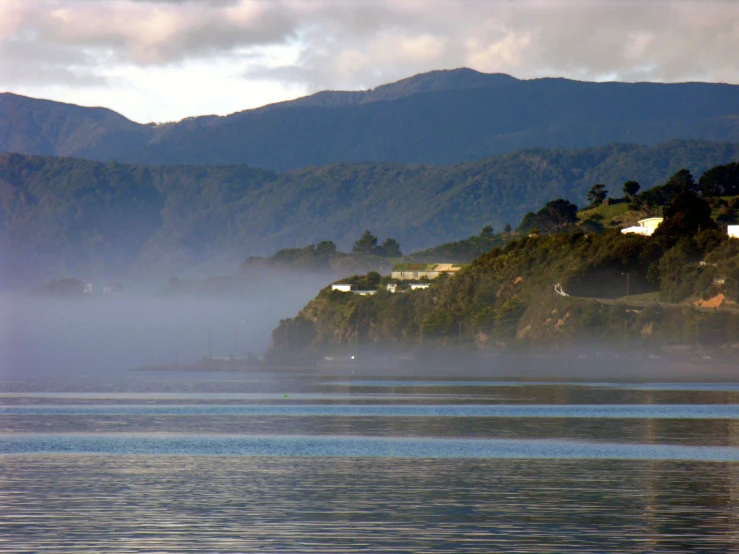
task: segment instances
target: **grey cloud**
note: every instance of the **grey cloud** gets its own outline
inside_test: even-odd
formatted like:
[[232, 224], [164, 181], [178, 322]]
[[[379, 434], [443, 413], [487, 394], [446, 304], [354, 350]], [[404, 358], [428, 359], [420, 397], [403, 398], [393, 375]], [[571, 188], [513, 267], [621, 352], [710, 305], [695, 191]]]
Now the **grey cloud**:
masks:
[[106, 49], [121, 63], [133, 63], [137, 65], [161, 65], [180, 62], [188, 59], [227, 54], [237, 48], [281, 43], [293, 36], [297, 23], [288, 10], [281, 9], [279, 3], [207, 2], [128, 2], [125, 9], [109, 4], [92, 6], [84, 12], [73, 12], [69, 20], [63, 21], [53, 13], [44, 14], [38, 21], [39, 34], [56, 43]]
[[78, 49], [69, 47], [55, 47], [38, 41], [8, 40], [0, 43], [0, 72], [2, 84], [10, 87], [49, 84], [72, 86], [107, 86], [108, 79], [95, 71], [94, 61], [90, 55]]
[[[231, 1], [202, 2], [162, 0], [154, 1], [132, 0], [112, 3], [83, 0], [61, 0], [45, 5], [29, 3], [22, 5], [16, 0], [9, 0], [12, 4], [0, 5], [0, 20], [4, 17], [3, 10], [8, 10], [15, 23], [3, 26], [0, 21], [0, 45], [12, 42], [25, 44], [28, 50], [40, 52], [44, 49], [75, 49], [82, 53], [94, 52], [96, 56], [104, 57], [106, 62], [144, 66], [165, 65], [198, 58], [227, 55], [241, 48], [284, 43], [293, 37], [298, 24], [290, 10], [284, 8], [280, 3]], [[47, 58], [41, 55], [35, 60], [40, 64], [47, 63]]]
[[[436, 2], [437, 12], [430, 9], [414, 21], [399, 26], [394, 18], [395, 8], [386, 4], [388, 28], [395, 29], [397, 37], [413, 37], [429, 31], [446, 45], [430, 60], [399, 56], [387, 63], [371, 54], [377, 50], [377, 27], [370, 28], [363, 23], [354, 28], [342, 27], [341, 40], [335, 41], [316, 35], [304, 50], [301, 60], [280, 77], [313, 78], [313, 89], [341, 80], [346, 86], [375, 85], [398, 76], [431, 69], [466, 65], [482, 71], [504, 71], [523, 78], [552, 75], [584, 79], [659, 80], [719, 80], [739, 82], [739, 67], [735, 63], [739, 45], [739, 3], [720, 1], [663, 1], [598, 0], [590, 2]], [[367, 60], [358, 59], [354, 71], [344, 72], [338, 70], [343, 55], [353, 50], [368, 54]]]
[[[739, 82], [736, 54], [739, 49], [739, 3], [725, 0], [557, 0], [476, 0], [403, 0], [279, 0], [265, 1], [225, 0], [130, 0], [113, 3], [78, 0], [56, 0], [56, 10], [43, 9], [41, 3], [21, 3], [13, 1], [19, 23], [10, 31], [0, 26], [0, 54], [15, 48], [16, 52], [3, 62], [3, 75], [16, 75], [32, 66], [45, 67], [48, 76], [91, 77], [101, 73], [101, 62], [145, 66], [170, 65], [193, 59], [240, 57], [246, 52], [253, 55], [266, 47], [292, 45], [300, 49], [296, 61], [276, 68], [273, 61], [252, 61], [245, 77], [298, 83], [314, 90], [325, 88], [365, 88], [431, 69], [467, 66], [483, 71], [503, 71], [522, 78], [553, 75], [584, 79], [659, 80], [716, 80]], [[18, 45], [25, 45], [28, 54], [17, 55]]]

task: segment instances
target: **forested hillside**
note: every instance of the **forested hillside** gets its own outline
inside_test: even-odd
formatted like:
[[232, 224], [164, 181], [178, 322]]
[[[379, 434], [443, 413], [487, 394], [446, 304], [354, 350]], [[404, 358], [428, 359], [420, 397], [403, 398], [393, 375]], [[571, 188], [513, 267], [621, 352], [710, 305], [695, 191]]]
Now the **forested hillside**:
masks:
[[691, 141], [674, 141], [655, 146], [616, 145], [580, 150], [528, 150], [470, 163], [442, 166], [387, 164], [339, 164], [280, 174], [244, 166], [201, 167], [185, 166], [138, 166], [63, 158], [0, 154], [0, 245], [2, 249], [4, 278], [42, 280], [93, 273], [119, 279], [121, 272], [160, 270], [173, 272], [221, 259], [230, 271], [250, 255], [267, 255], [286, 247], [295, 248], [329, 239], [345, 250], [367, 229], [380, 236], [397, 238], [406, 253], [477, 234], [488, 224], [500, 231], [507, 222], [516, 226], [525, 213], [558, 196], [583, 205], [588, 190], [598, 182], [617, 192], [628, 179], [638, 180], [644, 190], [661, 183], [682, 167], [698, 175], [710, 167], [739, 159], [739, 149], [736, 145]]
[[703, 83], [662, 84], [646, 83], [592, 83], [550, 78], [523, 80], [500, 74], [486, 75], [467, 69], [427, 73], [367, 91], [351, 92], [326, 91], [308, 97], [224, 116], [192, 117], [176, 123], [141, 125], [103, 108], [88, 108], [0, 93], [0, 151], [30, 154], [68, 156], [142, 164], [246, 164], [280, 171], [339, 162], [365, 162], [439, 164], [466, 162], [532, 147], [555, 148], [583, 148], [623, 142], [651, 145], [675, 138], [739, 142], [739, 86]]
[[[479, 256], [471, 265], [452, 276], [440, 276], [425, 290], [408, 290], [407, 283], [373, 273], [344, 280], [378, 292], [367, 297], [326, 288], [294, 318], [284, 320], [273, 333], [272, 358], [280, 363], [315, 360], [328, 353], [411, 352], [426, 349], [456, 347], [468, 351], [567, 350], [590, 355], [604, 351], [662, 353], [664, 348], [680, 346], [684, 355], [711, 356], [735, 362], [739, 345], [739, 239], [729, 237], [712, 218], [710, 204], [687, 186], [671, 190], [669, 185], [662, 189], [665, 220], [651, 236], [624, 234], [614, 228], [601, 235], [578, 231], [547, 235], [532, 233]], [[739, 186], [739, 173], [733, 165], [732, 185]], [[392, 282], [398, 287], [394, 292], [385, 287]]]

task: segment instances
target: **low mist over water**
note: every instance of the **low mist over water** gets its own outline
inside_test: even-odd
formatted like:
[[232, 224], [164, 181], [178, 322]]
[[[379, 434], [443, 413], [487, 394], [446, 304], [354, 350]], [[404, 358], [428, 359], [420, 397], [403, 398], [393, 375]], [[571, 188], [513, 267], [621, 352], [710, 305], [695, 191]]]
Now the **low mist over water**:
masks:
[[260, 357], [269, 345], [270, 334], [282, 318], [293, 316], [331, 280], [330, 276], [315, 273], [275, 272], [241, 281], [232, 290], [219, 290], [216, 286], [200, 291], [162, 295], [154, 286], [116, 295], [104, 294], [96, 289], [93, 294], [68, 297], [25, 293], [0, 295], [0, 376], [46, 375], [58, 377], [81, 375], [108, 376], [115, 372], [140, 366], [159, 365], [192, 364], [208, 355], [210, 334], [210, 355], [215, 356], [246, 356], [248, 352]]

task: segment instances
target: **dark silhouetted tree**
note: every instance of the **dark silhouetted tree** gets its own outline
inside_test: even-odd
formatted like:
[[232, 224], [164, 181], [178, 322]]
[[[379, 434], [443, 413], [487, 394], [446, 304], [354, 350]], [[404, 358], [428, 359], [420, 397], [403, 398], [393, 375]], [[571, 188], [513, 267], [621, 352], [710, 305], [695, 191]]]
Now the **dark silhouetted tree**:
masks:
[[530, 212], [525, 215], [518, 229], [522, 232], [532, 232], [533, 229], [538, 229], [542, 232], [547, 233], [555, 233], [574, 229], [577, 219], [577, 213], [578, 209], [576, 205], [564, 199], [558, 199], [548, 203], [539, 212], [535, 213]]
[[733, 162], [729, 164], [721, 166], [717, 166], [706, 171], [700, 178], [698, 188], [703, 197], [728, 196], [734, 196], [739, 195], [739, 164]]
[[321, 241], [316, 245], [315, 250], [315, 255], [319, 257], [331, 257], [335, 255], [337, 250], [335, 243], [332, 241]]
[[587, 199], [590, 204], [596, 206], [602, 204], [605, 199], [607, 198], [608, 192], [606, 189], [604, 184], [594, 184], [591, 188], [587, 194]]
[[624, 183], [623, 192], [630, 198], [637, 194], [641, 187], [639, 183], [635, 181], [631, 180]]
[[708, 202], [697, 196], [695, 192], [685, 191], [676, 196], [664, 213], [666, 219], [656, 230], [653, 236], [667, 239], [667, 243], [674, 243], [682, 237], [695, 235], [699, 232], [718, 228], [715, 222], [711, 217], [711, 208]]
[[382, 277], [378, 272], [374, 271], [370, 271], [366, 276], [367, 284], [371, 287], [375, 287], [379, 285]]
[[636, 197], [633, 201], [640, 207], [654, 208], [660, 206], [667, 206], [680, 194], [687, 191], [696, 192], [697, 187], [689, 170], [685, 169], [681, 169], [671, 176], [666, 183], [643, 192]]
[[673, 187], [681, 192], [688, 191], [696, 192], [697, 188], [693, 177], [691, 173], [688, 169], [683, 168], [679, 170], [670, 178], [666, 184]]
[[387, 238], [380, 247], [376, 248], [376, 253], [381, 256], [393, 258], [402, 257], [402, 253], [400, 247], [400, 245], [398, 241], [392, 238]]
[[353, 253], [358, 254], [370, 255], [375, 254], [375, 250], [377, 246], [377, 237], [371, 234], [370, 230], [366, 230], [359, 240], [354, 243], [352, 250]]

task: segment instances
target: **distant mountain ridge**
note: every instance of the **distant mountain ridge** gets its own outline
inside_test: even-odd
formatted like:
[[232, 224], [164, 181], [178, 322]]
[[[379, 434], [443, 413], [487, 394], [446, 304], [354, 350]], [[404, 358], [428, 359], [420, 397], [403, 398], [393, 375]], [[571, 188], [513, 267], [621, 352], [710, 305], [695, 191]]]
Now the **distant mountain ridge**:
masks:
[[135, 270], [164, 279], [199, 265], [210, 272], [231, 271], [250, 255], [272, 255], [276, 250], [331, 240], [346, 251], [366, 228], [379, 236], [396, 238], [406, 253], [478, 234], [485, 224], [500, 230], [507, 221], [515, 226], [524, 214], [559, 196], [581, 204], [593, 183], [604, 183], [614, 196], [620, 196], [624, 181], [635, 178], [645, 189], [664, 182], [678, 169], [689, 168], [697, 178], [707, 168], [739, 160], [739, 145], [694, 141], [672, 141], [652, 147], [621, 144], [578, 150], [530, 149], [473, 162], [440, 166], [378, 163], [340, 164], [308, 168], [280, 174], [246, 166], [144, 166], [66, 158], [0, 154], [0, 282], [41, 284], [48, 280], [71, 276], [120, 280]]
[[310, 96], [224, 116], [202, 116], [160, 125], [135, 123], [110, 110], [33, 99], [7, 93], [0, 95], [0, 151], [37, 155], [74, 156], [93, 160], [155, 165], [216, 165], [243, 164], [280, 171], [333, 163], [370, 162], [444, 164], [472, 161], [532, 147], [551, 148], [586, 148], [619, 142], [651, 145], [677, 138], [739, 143], [739, 86], [707, 83], [656, 84], [652, 83], [592, 83], [553, 78], [522, 80], [503, 74], [486, 74], [464, 68], [422, 74], [367, 91], [323, 91]]
[[382, 85], [366, 91], [323, 91], [304, 97], [289, 101], [268, 105], [263, 108], [270, 109], [276, 107], [296, 107], [311, 106], [331, 108], [355, 105], [381, 101], [392, 101], [411, 96], [415, 94], [509, 84], [519, 81], [514, 77], [500, 73], [486, 74], [467, 68], [460, 68], [452, 70], [437, 70], [407, 78], [393, 83]]

